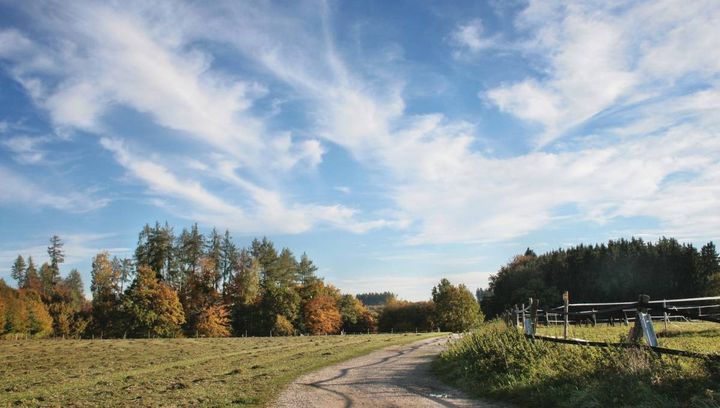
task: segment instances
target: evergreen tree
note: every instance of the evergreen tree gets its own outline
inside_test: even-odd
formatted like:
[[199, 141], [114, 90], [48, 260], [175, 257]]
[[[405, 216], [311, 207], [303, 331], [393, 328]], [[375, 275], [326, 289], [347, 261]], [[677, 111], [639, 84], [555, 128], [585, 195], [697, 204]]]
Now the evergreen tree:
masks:
[[282, 287], [289, 287], [297, 280], [298, 272], [298, 263], [293, 254], [288, 248], [283, 248], [275, 263], [271, 269], [266, 272], [266, 281]]
[[140, 233], [138, 239], [138, 244], [135, 253], [135, 259], [138, 266], [145, 265], [150, 267], [157, 275], [159, 279], [174, 283], [176, 279], [176, 268], [174, 264], [175, 259], [173, 246], [174, 242], [174, 238], [173, 229], [166, 223], [163, 227], [157, 221], [154, 228], [146, 224]]
[[46, 262], [41, 265], [40, 271], [40, 275], [41, 293], [45, 301], [49, 300], [52, 295], [52, 292], [57, 279], [56, 271], [51, 265]]
[[309, 258], [306, 253], [303, 253], [297, 267], [297, 274], [296, 281], [301, 284], [305, 286], [311, 284], [318, 279], [315, 274], [318, 269]]
[[204, 237], [199, 231], [197, 224], [194, 224], [189, 232], [184, 228], [176, 245], [177, 256], [181, 275], [179, 285], [181, 287], [185, 279], [198, 270], [200, 262], [204, 252]]
[[254, 239], [251, 244], [250, 251], [251, 256], [258, 261], [261, 268], [261, 281], [265, 286], [265, 283], [274, 281], [275, 270], [278, 257], [278, 255], [273, 243], [264, 236], [262, 240]]
[[12, 278], [16, 280], [18, 289], [25, 286], [27, 267], [24, 259], [20, 254], [16, 259], [11, 268], [11, 274]]
[[28, 259], [28, 265], [26, 271], [24, 283], [23, 288], [40, 293], [41, 289], [41, 283], [40, 278], [33, 260], [31, 256]]
[[223, 239], [214, 227], [206, 243], [207, 250], [206, 255], [212, 262], [214, 266], [213, 275], [213, 285], [216, 290], [219, 289], [220, 281], [222, 277], [223, 263], [223, 256], [222, 243]]
[[50, 240], [50, 246], [48, 246], [47, 251], [50, 258], [50, 265], [52, 269], [52, 279], [53, 283], [57, 283], [60, 279], [60, 272], [59, 265], [64, 262], [64, 252], [63, 247], [64, 245], [58, 235], [53, 235]]
[[713, 242], [709, 242], [701, 248], [696, 283], [698, 289], [698, 293], [704, 295], [712, 296], [715, 291], [711, 284], [715, 282], [720, 276], [720, 266], [718, 254], [715, 246]]
[[239, 254], [236, 246], [233, 242], [228, 230], [226, 230], [221, 245], [221, 258], [219, 264], [223, 290], [224, 290], [226, 283], [232, 279], [233, 271], [235, 265], [238, 259]]

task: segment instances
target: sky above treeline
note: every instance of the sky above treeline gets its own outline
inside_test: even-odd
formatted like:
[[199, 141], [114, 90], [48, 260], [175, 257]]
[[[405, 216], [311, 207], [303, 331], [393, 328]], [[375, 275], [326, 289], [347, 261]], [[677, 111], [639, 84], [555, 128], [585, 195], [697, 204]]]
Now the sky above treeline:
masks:
[[668, 235], [698, 245], [718, 237], [720, 222], [720, 2], [710, 1], [387, 1], [230, 1], [194, 2], [146, 1], [89, 2], [81, 1], [0, 1], [0, 276], [8, 282], [11, 263], [19, 253], [44, 262], [49, 236], [59, 234], [66, 244], [67, 260], [62, 273], [78, 267], [89, 286], [91, 257], [103, 249], [119, 256], [131, 256], [143, 224], [168, 221], [178, 233], [196, 221], [204, 232], [229, 229], [240, 246], [261, 235], [314, 259], [325, 279], [348, 293], [390, 290], [409, 300], [425, 299], [442, 276], [473, 288], [486, 286], [488, 275], [529, 246], [539, 253], [554, 248], [632, 236], [650, 239]]

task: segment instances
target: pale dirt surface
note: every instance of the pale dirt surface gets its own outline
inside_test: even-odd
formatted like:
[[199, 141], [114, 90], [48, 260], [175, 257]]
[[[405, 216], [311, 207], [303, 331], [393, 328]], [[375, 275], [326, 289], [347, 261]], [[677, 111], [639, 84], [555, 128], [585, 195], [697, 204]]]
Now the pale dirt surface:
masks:
[[431, 362], [443, 349], [449, 338], [445, 336], [416, 342], [409, 345], [395, 346], [368, 354], [303, 376], [297, 379], [284, 391], [274, 405], [287, 408], [314, 407], [332, 408], [339, 407], [464, 407], [507, 408], [507, 405], [471, 399], [459, 391], [449, 387], [434, 378], [430, 371]]

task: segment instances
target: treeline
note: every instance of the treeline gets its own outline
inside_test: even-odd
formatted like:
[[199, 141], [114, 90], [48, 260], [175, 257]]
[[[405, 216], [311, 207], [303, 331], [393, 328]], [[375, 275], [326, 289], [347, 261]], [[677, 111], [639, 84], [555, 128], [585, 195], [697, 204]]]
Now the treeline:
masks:
[[381, 293], [377, 292], [373, 292], [358, 294], [355, 296], [368, 307], [373, 306], [383, 306], [388, 304], [398, 299], [397, 295], [394, 293], [385, 291]]
[[655, 243], [634, 238], [609, 241], [607, 244], [581, 245], [566, 249], [558, 249], [539, 256], [529, 249], [523, 254], [515, 257], [490, 278], [489, 290], [477, 292], [483, 309], [490, 318], [517, 304], [527, 303], [530, 297], [540, 299], [540, 306], [556, 306], [562, 303], [562, 291], [569, 291], [572, 302], [591, 302], [628, 301], [636, 299], [639, 294], [647, 294], [656, 299], [720, 295], [720, 266], [715, 246], [711, 241], [698, 250], [692, 244], [682, 244], [671, 238], [662, 238]]
[[[383, 331], [433, 330], [437, 328], [454, 330], [477, 324], [481, 315], [477, 302], [464, 286], [454, 286], [444, 280], [434, 289], [432, 306], [419, 307], [420, 303], [397, 301], [393, 295], [387, 308], [371, 311], [355, 296], [345, 294], [316, 275], [317, 267], [305, 253], [298, 259], [287, 247], [278, 251], [267, 238], [253, 240], [247, 248], [238, 248], [227, 230], [222, 236], [214, 229], [207, 237], [200, 233], [197, 225], [176, 235], [171, 226], [156, 223], [154, 227], [146, 225], [140, 233], [134, 257], [123, 259], [102, 252], [93, 257], [91, 275], [92, 301], [85, 300], [79, 272], [74, 270], [61, 279], [59, 265], [64, 262], [63, 243], [54, 235], [48, 248], [49, 259], [37, 270], [33, 259], [19, 256], [12, 267], [12, 277], [17, 281], [18, 291], [0, 281], [0, 334], [76, 337], [167, 337], [190, 336], [217, 337], [234, 335], [268, 336], [304, 334], [330, 334], [343, 332], [377, 332], [379, 319]], [[466, 311], [461, 323], [447, 323]], [[468, 298], [472, 306], [464, 305]]]

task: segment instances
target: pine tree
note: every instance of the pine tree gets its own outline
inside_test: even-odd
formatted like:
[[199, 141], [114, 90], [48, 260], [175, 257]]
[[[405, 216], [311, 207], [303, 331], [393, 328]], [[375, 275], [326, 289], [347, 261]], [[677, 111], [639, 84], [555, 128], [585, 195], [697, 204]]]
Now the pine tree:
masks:
[[174, 273], [175, 272], [173, 247], [174, 239], [173, 229], [166, 223], [163, 227], [157, 221], [154, 228], [146, 224], [140, 233], [138, 239], [138, 244], [135, 253], [136, 262], [138, 266], [143, 265], [149, 266], [155, 272], [159, 279], [173, 282], [175, 278]]
[[298, 272], [298, 263], [293, 254], [288, 248], [283, 248], [275, 263], [271, 269], [266, 272], [266, 280], [271, 283], [283, 287], [289, 287], [297, 280]]
[[223, 263], [222, 238], [214, 227], [206, 245], [207, 249], [207, 256], [213, 263], [214, 267], [213, 276], [214, 274], [213, 280], [214, 288], [218, 290], [222, 274]]
[[720, 279], [720, 264], [718, 254], [715, 246], [713, 242], [709, 242], [701, 248], [698, 269], [696, 283], [698, 287], [698, 293], [706, 295], [713, 296], [716, 291], [714, 287], [717, 280]]
[[31, 256], [28, 259], [28, 265], [26, 271], [24, 283], [23, 288], [40, 293], [41, 289], [41, 283], [39, 275], [33, 260]]
[[272, 282], [275, 274], [276, 263], [278, 259], [278, 255], [273, 243], [264, 236], [262, 240], [254, 239], [251, 244], [250, 251], [251, 256], [258, 261], [261, 268], [261, 281], [264, 286], [266, 282]]
[[57, 278], [56, 272], [54, 268], [46, 262], [41, 265], [40, 271], [40, 275], [41, 293], [43, 296], [44, 300], [49, 301], [52, 295], [52, 292], [56, 282]]
[[194, 224], [189, 232], [184, 228], [176, 245], [177, 256], [181, 275], [179, 288], [181, 287], [185, 279], [198, 270], [200, 261], [203, 256], [204, 250], [204, 240], [203, 236], [199, 231], [197, 224]]
[[47, 249], [47, 252], [50, 258], [50, 264], [52, 271], [52, 280], [53, 284], [58, 282], [60, 279], [60, 272], [59, 265], [64, 262], [64, 252], [63, 247], [64, 245], [58, 235], [53, 235], [50, 240], [50, 245]]
[[239, 256], [237, 248], [232, 239], [228, 230], [226, 230], [221, 245], [221, 254], [220, 267], [223, 291], [224, 293], [226, 283], [232, 279], [233, 270]]
[[27, 267], [24, 258], [19, 254], [12, 266], [11, 270], [11, 274], [12, 278], [16, 280], [18, 289], [25, 286]]
[[301, 284], [305, 286], [312, 284], [316, 280], [318, 279], [315, 274], [318, 269], [309, 258], [306, 253], [303, 253], [297, 268], [297, 276], [296, 281]]

